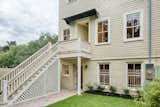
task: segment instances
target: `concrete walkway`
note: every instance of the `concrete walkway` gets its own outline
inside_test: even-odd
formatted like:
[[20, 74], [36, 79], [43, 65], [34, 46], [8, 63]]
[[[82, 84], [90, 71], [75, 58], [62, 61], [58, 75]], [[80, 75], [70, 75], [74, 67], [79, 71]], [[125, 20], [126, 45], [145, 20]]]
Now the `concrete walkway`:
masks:
[[76, 95], [76, 92], [73, 91], [63, 90], [59, 93], [48, 96], [33, 100], [22, 103], [17, 104], [9, 106], [10, 107], [45, 107], [49, 105], [65, 99], [70, 97]]

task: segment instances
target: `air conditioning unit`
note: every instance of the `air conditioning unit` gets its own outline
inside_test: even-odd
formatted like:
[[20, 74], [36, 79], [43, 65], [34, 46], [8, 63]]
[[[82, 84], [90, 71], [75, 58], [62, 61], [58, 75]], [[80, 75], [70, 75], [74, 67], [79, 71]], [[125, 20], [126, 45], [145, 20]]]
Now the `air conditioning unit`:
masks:
[[153, 80], [155, 76], [154, 65], [155, 64], [146, 64], [146, 70], [145, 68], [146, 72], [146, 80]]

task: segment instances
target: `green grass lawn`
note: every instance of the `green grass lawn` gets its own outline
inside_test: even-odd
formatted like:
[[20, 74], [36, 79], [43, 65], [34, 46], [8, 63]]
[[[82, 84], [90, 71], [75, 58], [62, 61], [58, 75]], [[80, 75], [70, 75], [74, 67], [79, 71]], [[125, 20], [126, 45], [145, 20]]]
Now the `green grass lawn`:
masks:
[[74, 96], [70, 98], [54, 104], [47, 107], [136, 107], [136, 105], [134, 101], [132, 100], [123, 99], [119, 98], [104, 96], [95, 95], [89, 94], [84, 94], [81, 96]]

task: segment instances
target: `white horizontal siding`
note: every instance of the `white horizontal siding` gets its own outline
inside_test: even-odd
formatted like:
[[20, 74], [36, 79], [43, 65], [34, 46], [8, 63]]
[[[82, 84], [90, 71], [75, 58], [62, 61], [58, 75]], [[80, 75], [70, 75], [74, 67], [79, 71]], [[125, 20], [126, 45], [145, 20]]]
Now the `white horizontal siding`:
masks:
[[[100, 58], [121, 57], [140, 57], [147, 56], [148, 54], [148, 45], [147, 24], [147, 9], [146, 0], [91, 0], [93, 1], [85, 0], [78, 0], [78, 2], [70, 5], [68, 5], [63, 1], [65, 0], [60, 0], [60, 28], [59, 30], [60, 36], [64, 36], [62, 34], [62, 30], [67, 26], [65, 22], [62, 19], [62, 18], [77, 14], [78, 13], [89, 10], [90, 9], [96, 8], [100, 14], [100, 17], [110, 17], [111, 28], [110, 39], [111, 37], [111, 42], [109, 45], [95, 46], [95, 37], [96, 35], [95, 22], [94, 20], [90, 21], [90, 27], [89, 31], [93, 50], [93, 57], [96, 58]], [[143, 10], [144, 18], [144, 29], [143, 27], [144, 32], [143, 33], [144, 39], [143, 41], [125, 42], [123, 40], [123, 17], [124, 13], [129, 12], [135, 10]], [[160, 0], [153, 0], [153, 28], [152, 34], [153, 38], [153, 45], [152, 43], [153, 51], [153, 55], [156, 55], [160, 53], [160, 25]], [[76, 34], [73, 30], [74, 34], [74, 38]]]

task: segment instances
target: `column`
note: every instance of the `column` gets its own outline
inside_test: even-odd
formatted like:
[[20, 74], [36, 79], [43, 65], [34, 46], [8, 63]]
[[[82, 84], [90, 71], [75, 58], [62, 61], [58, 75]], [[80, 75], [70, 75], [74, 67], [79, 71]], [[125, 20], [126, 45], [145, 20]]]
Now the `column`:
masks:
[[77, 69], [78, 67], [77, 72], [78, 76], [77, 74], [78, 77], [76, 78], [78, 79], [77, 82], [77, 86], [78, 84], [77, 89], [77, 94], [80, 95], [81, 95], [81, 57], [79, 55], [77, 62]]

